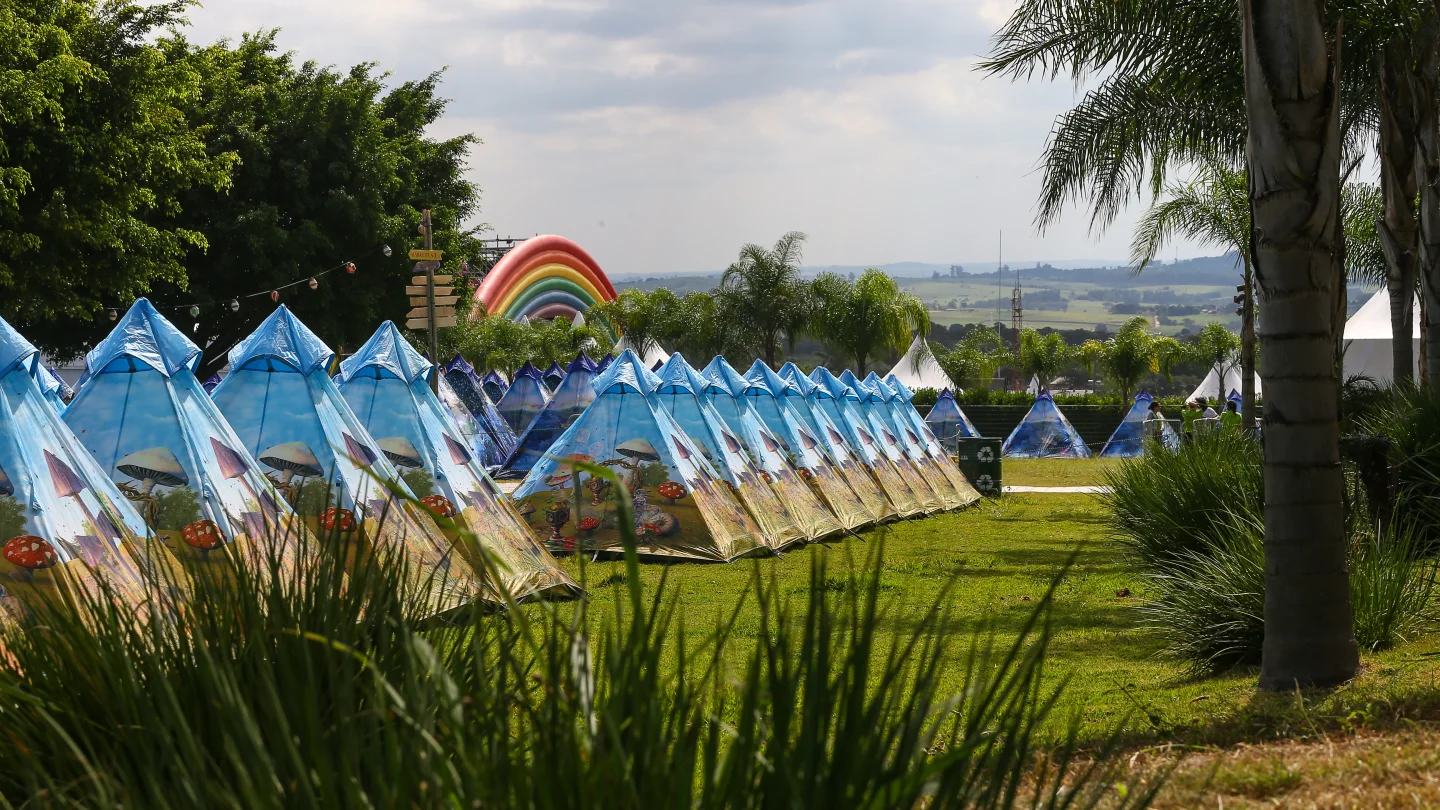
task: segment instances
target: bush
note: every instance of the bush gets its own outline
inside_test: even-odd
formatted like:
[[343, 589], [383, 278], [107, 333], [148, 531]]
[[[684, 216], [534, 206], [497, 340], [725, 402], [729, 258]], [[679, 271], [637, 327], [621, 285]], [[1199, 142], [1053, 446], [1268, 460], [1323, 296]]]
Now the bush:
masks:
[[[404, 558], [369, 556], [342, 572], [338, 548], [324, 548], [288, 580], [273, 561], [268, 576], [199, 577], [187, 610], [144, 626], [104, 602], [44, 611], [45, 632], [8, 634], [1, 663], [0, 803], [113, 807], [614, 807], [637, 808], [882, 807], [979, 808], [1145, 806], [1147, 790], [1112, 791], [1120, 770], [1102, 751], [1077, 762], [1074, 732], [1041, 751], [1039, 734], [1054, 707], [1055, 688], [1042, 685], [1049, 595], [1040, 601], [1012, 646], [954, 648], [965, 636], [939, 600], [884, 645], [876, 633], [896, 618], [880, 603], [877, 561], [848, 574], [852, 586], [832, 591], [823, 548], [811, 557], [811, 588], [798, 606], [756, 567], [755, 587], [745, 598], [759, 607], [758, 627], [736, 631], [733, 611], [710, 633], [682, 629], [671, 589], [645, 592], [632, 536], [627, 539], [626, 574], [611, 597], [565, 605], [513, 606], [497, 614], [479, 606], [438, 625], [416, 622]], [[941, 692], [939, 677], [959, 663], [966, 676], [954, 695]], [[621, 527], [633, 524], [621, 497]]]
[[1357, 426], [1363, 433], [1390, 438], [1392, 444], [1391, 461], [1396, 488], [1395, 501], [1406, 506], [1395, 510], [1395, 520], [1410, 524], [1419, 535], [1421, 547], [1430, 553], [1440, 547], [1440, 394], [1412, 388], [1398, 393], [1390, 389], [1385, 403], [1373, 407], [1366, 416], [1357, 419]]
[[1189, 565], [1190, 554], [1206, 554], [1230, 535], [1235, 518], [1257, 522], [1263, 519], [1263, 482], [1260, 445], [1249, 437], [1236, 433], [1216, 432], [1183, 444], [1179, 453], [1151, 452], [1104, 472], [1108, 491], [1099, 497], [1110, 509], [1111, 530], [1145, 568], [1163, 569], [1174, 560]]

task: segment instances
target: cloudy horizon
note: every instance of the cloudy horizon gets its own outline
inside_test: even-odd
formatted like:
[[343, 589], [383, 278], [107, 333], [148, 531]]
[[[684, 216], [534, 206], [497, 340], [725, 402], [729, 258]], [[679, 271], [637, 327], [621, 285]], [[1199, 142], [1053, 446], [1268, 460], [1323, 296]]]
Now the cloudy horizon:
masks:
[[[471, 131], [484, 141], [472, 151], [469, 175], [482, 189], [481, 220], [502, 237], [556, 232], [580, 243], [611, 273], [655, 275], [723, 270], [744, 242], [771, 243], [787, 230], [806, 232], [805, 265], [993, 264], [1002, 230], [1007, 264], [1087, 260], [1111, 265], [1125, 260], [1136, 205], [1098, 238], [1091, 236], [1085, 211], [1073, 209], [1043, 235], [1033, 227], [1038, 158], [1055, 116], [1075, 103], [1076, 91], [1068, 82], [1017, 84], [976, 74], [972, 67], [1013, 5], [1012, 0], [893, 0], [882, 7], [856, 0], [737, 0], [487, 0], [383, 2], [376, 0], [213, 0], [190, 11], [188, 37], [201, 43], [279, 27], [278, 45], [304, 59], [342, 68], [372, 60], [399, 82], [446, 68], [440, 95], [453, 100], [433, 134], [446, 137]], [[1183, 244], [1164, 250], [1166, 260], [1224, 252]]]

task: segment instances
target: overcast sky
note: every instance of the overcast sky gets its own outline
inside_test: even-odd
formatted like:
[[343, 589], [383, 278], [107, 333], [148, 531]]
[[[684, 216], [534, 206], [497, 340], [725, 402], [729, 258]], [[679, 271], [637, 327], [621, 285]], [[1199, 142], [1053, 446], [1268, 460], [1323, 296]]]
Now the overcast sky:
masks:
[[[876, 264], [901, 261], [993, 263], [1002, 229], [1007, 261], [1125, 258], [1134, 209], [1097, 240], [1078, 210], [1041, 236], [1033, 226], [1040, 151], [1055, 116], [1076, 99], [1070, 84], [1016, 84], [975, 74], [973, 64], [1014, 3], [1010, 0], [374, 0], [210, 0], [190, 13], [192, 39], [207, 41], [268, 27], [281, 27], [279, 43], [300, 57], [342, 67], [373, 60], [403, 81], [448, 66], [441, 93], [453, 101], [436, 135], [474, 132], [485, 141], [471, 154], [471, 176], [483, 188], [482, 218], [501, 235], [562, 234], [585, 246], [610, 273], [659, 273], [721, 270], [745, 242], [769, 243], [788, 230], [807, 232], [806, 264]], [[1181, 245], [1180, 257], [1220, 252]]]

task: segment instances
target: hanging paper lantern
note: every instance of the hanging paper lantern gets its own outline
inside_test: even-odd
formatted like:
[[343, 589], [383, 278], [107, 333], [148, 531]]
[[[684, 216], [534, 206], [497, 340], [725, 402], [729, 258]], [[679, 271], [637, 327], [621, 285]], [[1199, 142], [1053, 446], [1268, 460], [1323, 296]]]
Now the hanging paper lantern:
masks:
[[356, 271], [356, 265], [352, 262], [348, 262], [345, 267], [347, 274], [354, 275]]
[[108, 309], [108, 317], [111, 322], [117, 321], [118, 317], [118, 312], [115, 308]]
[[388, 258], [392, 256], [392, 248], [388, 245], [384, 245], [382, 248], [382, 252], [384, 256]]
[[238, 299], [232, 299], [229, 303], [229, 307], [232, 312], [236, 312], [239, 310], [240, 306]]
[[308, 280], [308, 284], [309, 288], [313, 291], [318, 289], [319, 283], [316, 278], [313, 277]]
[[273, 303], [274, 302], [278, 302], [280, 295], [278, 291], [271, 291], [269, 295]]
[[196, 305], [192, 305], [189, 309], [189, 314], [193, 317], [198, 317], [200, 312], [200, 308]]

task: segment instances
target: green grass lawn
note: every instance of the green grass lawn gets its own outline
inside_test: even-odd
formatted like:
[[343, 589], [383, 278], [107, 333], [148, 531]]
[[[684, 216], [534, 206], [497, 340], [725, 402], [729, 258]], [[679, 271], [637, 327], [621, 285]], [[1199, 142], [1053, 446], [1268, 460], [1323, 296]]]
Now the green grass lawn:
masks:
[[[1144, 585], [1107, 534], [1105, 511], [1092, 495], [1025, 494], [990, 500], [963, 512], [903, 522], [831, 544], [800, 548], [777, 557], [727, 564], [642, 564], [646, 585], [655, 586], [663, 574], [691, 632], [706, 633], [743, 598], [757, 570], [803, 605], [812, 555], [824, 555], [830, 566], [826, 587], [845, 588], [848, 571], [884, 546], [880, 596], [890, 604], [887, 625], [892, 632], [912, 627], [954, 578], [945, 602], [972, 631], [995, 633], [1001, 642], [1011, 639], [1073, 553], [1076, 560], [1057, 588], [1051, 620], [1054, 635], [1046, 672], [1054, 684], [1067, 679], [1061, 716], [1078, 715], [1085, 738], [1098, 739], [1129, 715], [1132, 732], [1146, 738], [1211, 740], [1229, 736], [1285, 735], [1324, 725], [1323, 716], [1345, 724], [1359, 706], [1440, 703], [1433, 658], [1440, 645], [1432, 636], [1366, 659], [1366, 675], [1345, 689], [1312, 697], [1292, 713], [1293, 698], [1256, 697], [1253, 669], [1205, 679], [1190, 678], [1180, 664], [1159, 655], [1159, 639], [1140, 624], [1137, 606], [1145, 596]], [[624, 566], [615, 560], [586, 564], [585, 576], [594, 599], [623, 599]], [[1019, 465], [1036, 481], [1057, 482], [1051, 467], [1090, 471], [1072, 473], [1065, 483], [1094, 483], [1101, 463], [1081, 461], [1032, 461]], [[759, 626], [756, 610], [742, 604], [735, 629], [740, 637], [756, 637]], [[956, 660], [950, 686], [960, 688], [963, 660]], [[580, 562], [572, 556], [563, 564], [577, 576]], [[1013, 482], [1011, 462], [1006, 462], [1006, 482]]]
[[1002, 481], [1006, 485], [1041, 486], [1063, 487], [1099, 485], [1104, 484], [1103, 473], [1124, 462], [1120, 459], [1005, 459], [1002, 463]]

